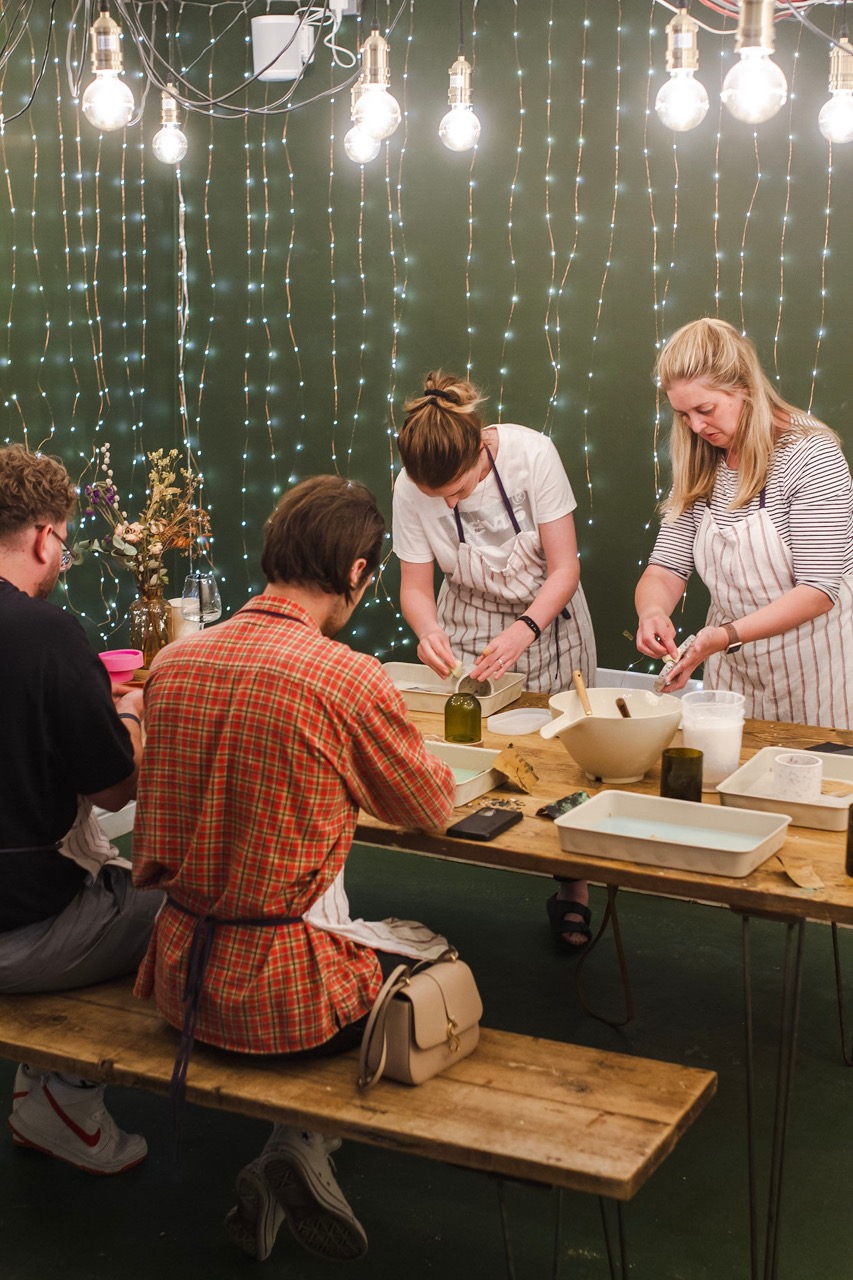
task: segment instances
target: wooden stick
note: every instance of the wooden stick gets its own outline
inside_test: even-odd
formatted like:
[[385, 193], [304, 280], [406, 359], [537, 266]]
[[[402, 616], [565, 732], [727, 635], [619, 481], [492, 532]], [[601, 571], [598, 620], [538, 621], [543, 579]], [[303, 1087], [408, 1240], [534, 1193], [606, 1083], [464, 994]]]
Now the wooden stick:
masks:
[[631, 718], [631, 714], [627, 704], [623, 697], [618, 697], [615, 704], [620, 713], [623, 718]]
[[572, 680], [583, 709], [586, 716], [591, 717], [593, 713], [584, 679], [580, 670], [576, 670], [572, 672]]

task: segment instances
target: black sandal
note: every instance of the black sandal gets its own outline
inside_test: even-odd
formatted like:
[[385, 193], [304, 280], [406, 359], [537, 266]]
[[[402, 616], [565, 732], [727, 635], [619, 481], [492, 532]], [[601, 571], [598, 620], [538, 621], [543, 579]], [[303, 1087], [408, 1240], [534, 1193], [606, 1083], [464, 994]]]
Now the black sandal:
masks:
[[[586, 904], [566, 899], [559, 899], [556, 893], [545, 902], [552, 934], [557, 950], [576, 955], [587, 947], [592, 939], [591, 922], [591, 910]], [[572, 943], [565, 938], [564, 934], [578, 934], [583, 936], [583, 943]], [[568, 916], [578, 916], [579, 920], [567, 919]]]

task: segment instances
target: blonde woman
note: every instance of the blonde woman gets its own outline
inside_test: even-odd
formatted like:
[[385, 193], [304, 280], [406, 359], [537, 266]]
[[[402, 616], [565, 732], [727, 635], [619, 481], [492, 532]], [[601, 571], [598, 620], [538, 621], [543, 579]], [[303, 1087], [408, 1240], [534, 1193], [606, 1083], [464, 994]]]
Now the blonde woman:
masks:
[[649, 564], [637, 586], [638, 649], [651, 657], [676, 656], [675, 629], [670, 617], [694, 568], [712, 597], [707, 622], [688, 653], [672, 668], [667, 688], [679, 689], [702, 661], [705, 687], [743, 692], [748, 717], [847, 728], [853, 726], [853, 484], [837, 436], [826, 425], [782, 399], [765, 376], [752, 343], [723, 320], [703, 319], [684, 326], [663, 346], [655, 373], [674, 411], [671, 444], [673, 487], [663, 506], [664, 518]]
[[[573, 514], [576, 503], [558, 452], [549, 437], [518, 424], [485, 425], [479, 411], [485, 399], [472, 383], [441, 371], [427, 374], [422, 394], [407, 402], [398, 445], [404, 468], [396, 480], [393, 507], [393, 548], [401, 563], [401, 608], [418, 638], [418, 658], [443, 678], [461, 661], [476, 679], [496, 678], [512, 669], [522, 673], [528, 690], [551, 693], [568, 687], [573, 669], [581, 669], [588, 684], [594, 683], [596, 656], [592, 624], [582, 588]], [[580, 882], [563, 882], [548, 911], [556, 939], [573, 951], [589, 939], [586, 887]], [[434, 565], [445, 575], [436, 602]]]

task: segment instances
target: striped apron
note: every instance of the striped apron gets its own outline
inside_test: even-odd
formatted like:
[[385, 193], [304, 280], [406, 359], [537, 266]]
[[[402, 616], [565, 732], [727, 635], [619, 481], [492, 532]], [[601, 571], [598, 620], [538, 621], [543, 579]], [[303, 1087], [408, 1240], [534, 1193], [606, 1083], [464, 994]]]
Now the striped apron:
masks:
[[[460, 542], [456, 564], [452, 573], [445, 576], [437, 601], [438, 620], [464, 664], [477, 659], [481, 651], [529, 607], [547, 577], [548, 569], [538, 532], [521, 530], [490, 451], [485, 450], [516, 537], [505, 567], [494, 569], [476, 548], [467, 543], [457, 507], [453, 510]], [[526, 690], [553, 694], [569, 686], [573, 669], [580, 669], [588, 686], [595, 684], [596, 654], [592, 622], [582, 588], [579, 584], [569, 604], [518, 659], [514, 669], [524, 675]]]
[[[853, 689], [853, 578], [841, 578], [840, 595], [832, 610], [785, 633], [750, 643], [734, 655], [715, 654], [704, 662], [705, 688], [733, 690], [744, 694], [747, 717], [838, 728], [853, 728], [851, 693]], [[774, 601], [796, 586], [792, 556], [765, 508], [766, 494], [762, 489], [758, 511], [731, 527], [719, 528], [707, 505], [694, 541], [694, 562], [712, 598], [706, 625], [716, 626], [743, 617]]]

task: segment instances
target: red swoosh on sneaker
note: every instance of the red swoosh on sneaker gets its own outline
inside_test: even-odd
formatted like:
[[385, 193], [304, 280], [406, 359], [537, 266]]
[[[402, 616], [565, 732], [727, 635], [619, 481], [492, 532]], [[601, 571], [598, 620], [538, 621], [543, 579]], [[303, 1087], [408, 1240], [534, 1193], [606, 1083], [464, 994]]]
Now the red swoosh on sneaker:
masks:
[[101, 1138], [101, 1131], [100, 1126], [94, 1134], [87, 1133], [68, 1115], [52, 1094], [48, 1086], [44, 1084], [43, 1092], [55, 1112], [67, 1127], [87, 1146], [91, 1148], [96, 1147]]

